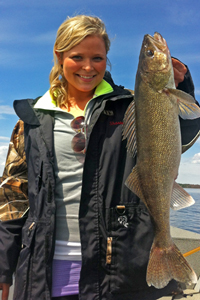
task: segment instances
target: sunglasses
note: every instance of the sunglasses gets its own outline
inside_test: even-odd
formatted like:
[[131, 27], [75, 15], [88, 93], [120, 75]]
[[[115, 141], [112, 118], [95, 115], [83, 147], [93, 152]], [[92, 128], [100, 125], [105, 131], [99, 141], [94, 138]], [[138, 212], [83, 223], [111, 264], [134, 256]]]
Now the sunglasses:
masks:
[[72, 120], [71, 124], [70, 124], [72, 129], [77, 133], [73, 138], [71, 144], [71, 146], [74, 152], [79, 153], [85, 153], [86, 142], [85, 133], [85, 119], [83, 116], [79, 116]]

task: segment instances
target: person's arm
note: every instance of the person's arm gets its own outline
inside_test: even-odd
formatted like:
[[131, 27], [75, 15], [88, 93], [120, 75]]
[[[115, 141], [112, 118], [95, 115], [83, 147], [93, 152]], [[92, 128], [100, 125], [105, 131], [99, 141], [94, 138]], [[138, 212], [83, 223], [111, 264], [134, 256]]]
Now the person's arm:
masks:
[[[172, 62], [174, 70], [174, 76], [175, 82], [177, 89], [179, 89], [191, 95], [195, 98], [194, 87], [194, 84], [189, 70], [187, 66], [180, 62], [178, 59], [172, 58]], [[195, 119], [191, 120], [184, 120], [180, 118], [181, 133], [182, 139], [182, 151], [184, 152], [188, 150], [195, 142], [199, 137], [200, 135], [200, 118]], [[199, 104], [196, 99], [196, 104], [199, 105]]]
[[5, 300], [8, 298], [8, 294], [9, 288], [12, 283], [12, 275], [15, 270], [21, 248], [21, 230], [26, 220], [26, 213], [28, 210], [29, 205], [28, 201], [27, 182], [27, 170], [26, 159], [24, 149], [24, 129], [22, 120], [17, 122], [12, 134], [5, 166], [3, 174], [1, 178], [0, 193], [0, 289], [2, 289], [2, 299]]
[[[181, 90], [191, 95], [195, 98], [194, 88], [194, 84], [192, 79], [191, 74], [187, 66], [185, 65], [177, 59], [173, 58], [172, 57], [172, 61], [174, 73], [174, 78], [176, 87]], [[199, 103], [196, 100], [197, 104]]]
[[186, 74], [188, 70], [186, 66], [178, 60], [174, 58], [172, 58], [172, 63], [173, 67], [174, 75], [175, 86], [178, 87], [179, 83], [183, 82], [185, 78], [185, 74]]
[[3, 175], [0, 181], [0, 221], [12, 220], [23, 216], [25, 212], [28, 208], [28, 193], [27, 188], [28, 184], [27, 177], [27, 168], [25, 152], [24, 147], [24, 126], [23, 122], [19, 120], [16, 125], [13, 131], [10, 142], [4, 170]]

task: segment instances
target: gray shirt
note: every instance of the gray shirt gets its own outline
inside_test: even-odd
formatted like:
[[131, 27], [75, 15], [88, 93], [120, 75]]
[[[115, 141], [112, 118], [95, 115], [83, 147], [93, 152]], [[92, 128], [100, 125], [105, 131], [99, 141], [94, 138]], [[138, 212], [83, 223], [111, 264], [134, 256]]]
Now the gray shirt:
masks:
[[80, 242], [79, 231], [78, 219], [81, 190], [82, 183], [83, 163], [84, 154], [80, 153], [74, 153], [71, 147], [71, 142], [76, 132], [71, 128], [70, 124], [74, 117], [70, 114], [66, 112], [55, 111], [54, 141], [55, 161], [55, 173], [56, 183], [55, 194], [56, 208], [57, 206], [56, 215], [56, 240], [69, 241], [76, 242]]

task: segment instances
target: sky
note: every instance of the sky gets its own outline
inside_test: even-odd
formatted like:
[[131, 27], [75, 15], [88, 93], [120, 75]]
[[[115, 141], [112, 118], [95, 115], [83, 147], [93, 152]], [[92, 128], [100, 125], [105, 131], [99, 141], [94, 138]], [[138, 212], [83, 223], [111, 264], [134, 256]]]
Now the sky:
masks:
[[[13, 101], [17, 99], [35, 98], [44, 94], [49, 88], [49, 74], [53, 64], [53, 47], [57, 30], [61, 23], [69, 16], [71, 17], [78, 14], [86, 14], [100, 17], [105, 23], [111, 42], [111, 47], [108, 57], [111, 63], [111, 73], [116, 84], [122, 85], [127, 88], [134, 89], [135, 77], [137, 69], [139, 54], [143, 38], [145, 34], [153, 35], [156, 30], [166, 39], [172, 56], [177, 57], [189, 67], [194, 82], [196, 98], [200, 103], [200, 0], [170, 0], [166, 1], [154, 0], [84, 0], [17, 0], [0, 0], [0, 77], [1, 81], [0, 88], [0, 174], [2, 174], [10, 138], [13, 128], [18, 119], [13, 110]], [[177, 182], [195, 184], [200, 184], [200, 138], [189, 150], [182, 155]]]

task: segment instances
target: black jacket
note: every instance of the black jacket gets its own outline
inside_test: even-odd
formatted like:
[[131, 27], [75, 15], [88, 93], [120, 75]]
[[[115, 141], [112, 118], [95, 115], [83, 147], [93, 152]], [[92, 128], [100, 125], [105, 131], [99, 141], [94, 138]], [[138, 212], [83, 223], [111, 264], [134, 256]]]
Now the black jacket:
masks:
[[[122, 126], [124, 114], [132, 99], [132, 95], [121, 87], [115, 86], [110, 77], [106, 79], [113, 85], [114, 92], [96, 98], [93, 114], [88, 127], [88, 144], [84, 167], [82, 191], [79, 216], [82, 253], [82, 266], [80, 282], [80, 300], [123, 300], [156, 299], [165, 295], [177, 287], [173, 280], [167, 287], [161, 290], [157, 290], [153, 287], [149, 288], [146, 283], [146, 271], [149, 254], [153, 238], [153, 231], [150, 216], [144, 204], [124, 184], [136, 161], [130, 157], [126, 149], [126, 141], [122, 139]], [[55, 178], [54, 180], [53, 133], [54, 120], [52, 112], [32, 109], [36, 100], [21, 100], [14, 103], [16, 112], [24, 124], [25, 147], [28, 170], [28, 192], [30, 209], [27, 217], [1, 222], [0, 265], [0, 282], [11, 282], [12, 274], [15, 269], [18, 256], [19, 256], [15, 277], [15, 300], [51, 300], [51, 272], [54, 249], [55, 217], [56, 208], [54, 200]], [[183, 143], [189, 143], [200, 130], [200, 119], [192, 121], [181, 121]], [[120, 218], [126, 215], [127, 219]]]

